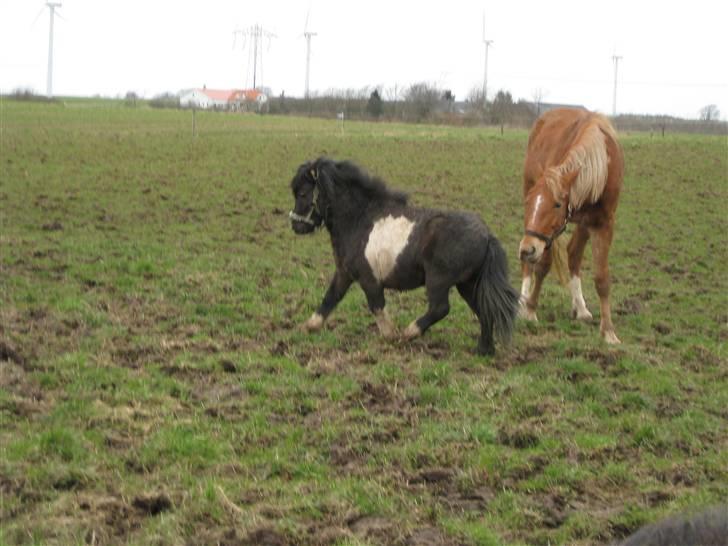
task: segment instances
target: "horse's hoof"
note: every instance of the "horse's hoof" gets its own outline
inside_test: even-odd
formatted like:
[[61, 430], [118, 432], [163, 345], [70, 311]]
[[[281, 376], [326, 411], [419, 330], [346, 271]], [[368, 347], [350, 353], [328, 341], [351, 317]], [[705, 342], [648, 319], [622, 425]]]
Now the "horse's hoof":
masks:
[[604, 340], [606, 343], [611, 345], [616, 344], [621, 344], [621, 342], [614, 331], [615, 330], [610, 330], [602, 333]]
[[593, 319], [593, 315], [586, 309], [580, 310], [572, 309], [571, 314], [572, 319], [589, 322]]
[[309, 333], [316, 332], [322, 328], [324, 321], [323, 317], [319, 313], [314, 313], [302, 326], [304, 330]]
[[419, 327], [416, 322], [412, 322], [403, 332], [403, 337], [407, 342], [422, 335], [422, 333]]
[[518, 318], [529, 321], [537, 322], [538, 320], [535, 310], [530, 309], [524, 305], [520, 305], [518, 312]]

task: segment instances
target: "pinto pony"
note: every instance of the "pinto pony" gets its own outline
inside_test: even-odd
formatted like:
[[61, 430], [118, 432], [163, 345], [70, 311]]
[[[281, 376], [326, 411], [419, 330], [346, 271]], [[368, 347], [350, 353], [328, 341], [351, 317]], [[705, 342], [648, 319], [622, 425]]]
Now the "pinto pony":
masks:
[[[591, 238], [596, 290], [600, 299], [601, 315], [600, 332], [606, 342], [611, 344], [620, 343], [612, 323], [609, 299], [610, 285], [608, 257], [615, 224], [615, 214], [623, 181], [624, 162], [622, 150], [613, 127], [604, 116], [583, 110], [561, 108], [544, 113], [535, 123], [529, 137], [524, 169], [523, 188], [525, 207], [525, 233], [519, 247], [523, 275], [520, 316], [530, 320], [536, 320], [536, 311], [542, 283], [554, 260], [566, 261], [563, 255], [568, 254], [569, 287], [572, 299], [572, 317], [583, 320], [589, 320], [593, 317], [586, 306], [581, 287], [580, 268], [586, 243]], [[556, 251], [557, 238], [565, 230], [568, 223], [575, 223], [575, 229], [565, 253]], [[567, 270], [567, 264], [560, 263], [561, 272]]]
[[384, 289], [407, 290], [425, 285], [428, 299], [428, 311], [404, 329], [403, 338], [416, 338], [449, 313], [449, 292], [453, 285], [479, 319], [481, 328], [478, 349], [479, 354], [494, 354], [494, 336], [504, 343], [510, 339], [518, 306], [518, 294], [509, 284], [506, 256], [503, 248], [477, 215], [465, 212], [447, 212], [411, 207], [405, 194], [389, 189], [381, 180], [371, 177], [352, 163], [321, 158], [301, 165], [290, 183], [296, 206], [289, 214], [294, 232], [302, 235], [324, 226], [330, 234], [336, 266], [336, 271], [320, 306], [303, 326], [308, 331], [318, 331], [355, 280], [362, 287], [381, 334], [389, 339], [397, 337], [396, 329], [385, 309]]

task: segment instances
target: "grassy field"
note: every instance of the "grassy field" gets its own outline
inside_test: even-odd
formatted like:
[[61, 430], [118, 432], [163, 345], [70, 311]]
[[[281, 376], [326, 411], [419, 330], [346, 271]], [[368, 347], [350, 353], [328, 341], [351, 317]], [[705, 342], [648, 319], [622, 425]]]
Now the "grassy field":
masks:
[[[489, 359], [474, 355], [478, 322], [453, 291], [450, 315], [415, 343], [387, 342], [379, 337], [360, 288], [353, 288], [321, 334], [307, 335], [298, 328], [320, 302], [334, 266], [326, 232], [297, 238], [285, 216], [293, 202], [287, 185], [299, 163], [322, 154], [352, 159], [411, 194], [414, 204], [479, 211], [507, 249], [514, 286], [521, 282], [515, 255], [522, 228], [520, 174], [527, 133], [410, 125], [347, 123], [343, 133], [335, 121], [197, 113], [198, 137], [191, 137], [191, 113], [127, 108], [102, 103], [32, 104], [2, 100], [0, 117], [0, 544], [98, 545], [379, 544], [444, 545], [603, 544], [662, 516], [725, 501], [728, 496], [728, 252], [728, 144], [726, 137], [623, 135], [627, 174], [611, 258], [614, 320], [622, 346], [608, 347], [599, 340], [597, 297], [590, 279], [590, 250], [585, 257], [585, 298], [596, 319], [590, 325], [569, 320], [569, 295], [551, 279], [545, 287], [537, 324], [518, 322], [514, 343]], [[422, 290], [388, 296], [391, 317], [404, 328], [426, 305]]]

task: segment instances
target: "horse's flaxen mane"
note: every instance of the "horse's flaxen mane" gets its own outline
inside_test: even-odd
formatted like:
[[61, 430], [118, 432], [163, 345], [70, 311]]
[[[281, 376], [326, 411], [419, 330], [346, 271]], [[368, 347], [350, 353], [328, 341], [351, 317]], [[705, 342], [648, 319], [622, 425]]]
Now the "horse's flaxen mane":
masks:
[[371, 176], [352, 162], [348, 161], [336, 162], [326, 158], [320, 158], [313, 164], [320, 172], [328, 176], [336, 186], [342, 189], [356, 188], [362, 191], [370, 200], [393, 201], [406, 206], [408, 199], [408, 195], [400, 191], [388, 188], [384, 181], [376, 177]]
[[594, 203], [601, 197], [607, 181], [609, 158], [607, 152], [606, 136], [616, 140], [616, 134], [610, 123], [604, 116], [595, 115], [588, 120], [588, 127], [582, 131], [580, 136], [562, 162], [557, 166], [546, 169], [545, 174], [546, 184], [557, 199], [563, 190], [562, 181], [565, 176], [578, 170], [578, 175], [569, 188], [569, 204], [576, 209], [587, 203]]

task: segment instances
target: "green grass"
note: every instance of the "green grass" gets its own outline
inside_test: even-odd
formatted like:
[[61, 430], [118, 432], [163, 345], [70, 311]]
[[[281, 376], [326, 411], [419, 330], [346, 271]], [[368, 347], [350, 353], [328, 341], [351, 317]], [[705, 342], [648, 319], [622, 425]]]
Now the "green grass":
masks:
[[[260, 540], [266, 532], [294, 544], [399, 544], [419, 535], [448, 544], [604, 544], [664, 515], [723, 501], [728, 494], [727, 365], [725, 344], [728, 334], [725, 234], [728, 172], [728, 144], [724, 137], [622, 135], [627, 172], [611, 259], [613, 314], [621, 346], [608, 348], [600, 341], [589, 249], [584, 260], [584, 292], [596, 320], [586, 325], [569, 320], [569, 295], [551, 279], [545, 285], [537, 324], [518, 323], [513, 345], [489, 359], [475, 356], [478, 322], [453, 292], [450, 315], [420, 340], [407, 344], [380, 339], [360, 288], [353, 287], [322, 332], [311, 336], [297, 329], [321, 300], [334, 266], [326, 233], [300, 238], [291, 233], [286, 213], [292, 204], [288, 183], [299, 163], [322, 154], [354, 160], [411, 194], [416, 205], [478, 210], [509, 252], [512, 283], [521, 277], [514, 255], [522, 228], [520, 173], [527, 135], [525, 131], [351, 122], [342, 133], [335, 121], [197, 112], [198, 137], [192, 138], [190, 113], [121, 107], [112, 102], [36, 104], [2, 100], [0, 112], [0, 544], [213, 544]], [[427, 305], [422, 291], [388, 295], [389, 311], [397, 326], [404, 327]]]

